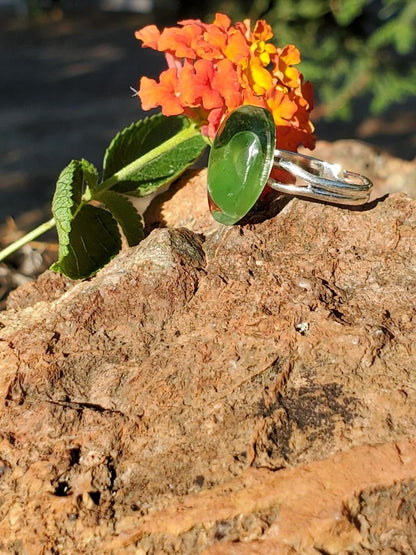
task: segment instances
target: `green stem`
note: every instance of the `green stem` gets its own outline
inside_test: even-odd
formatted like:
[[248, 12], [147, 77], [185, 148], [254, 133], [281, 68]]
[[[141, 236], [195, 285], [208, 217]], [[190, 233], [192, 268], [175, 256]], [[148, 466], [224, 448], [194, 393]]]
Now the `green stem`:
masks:
[[101, 183], [93, 194], [93, 198], [97, 199], [101, 193], [109, 189], [119, 182], [126, 180], [133, 174], [137, 172], [140, 168], [149, 162], [156, 159], [165, 152], [189, 139], [200, 135], [200, 131], [198, 127], [194, 125], [191, 125], [146, 153], [129, 164]]
[[[77, 210], [80, 210], [83, 204], [87, 203], [92, 200], [99, 200], [100, 194], [109, 189], [119, 182], [127, 179], [133, 174], [150, 161], [154, 160], [168, 150], [191, 138], [199, 135], [200, 131], [198, 127], [194, 125], [190, 125], [172, 137], [121, 169], [112, 176], [102, 182], [95, 191], [91, 191], [88, 187]], [[0, 262], [8, 256], [26, 244], [52, 228], [56, 225], [55, 219], [52, 218], [16, 241], [7, 247], [0, 251]]]
[[33, 230], [17, 240], [5, 248], [0, 252], [0, 261], [4, 260], [4, 259], [17, 250], [26, 244], [32, 241], [55, 226], [55, 219], [51, 218], [49, 221], [45, 222]]

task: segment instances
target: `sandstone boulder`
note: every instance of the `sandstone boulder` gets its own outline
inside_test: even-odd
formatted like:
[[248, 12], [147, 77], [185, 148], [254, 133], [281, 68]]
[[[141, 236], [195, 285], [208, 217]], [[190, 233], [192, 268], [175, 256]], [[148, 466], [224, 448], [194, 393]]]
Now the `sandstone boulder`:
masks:
[[[48, 272], [33, 285], [25, 285], [10, 296], [8, 310], [0, 314], [0, 551], [7, 553], [245, 553], [410, 553], [416, 551], [416, 308], [416, 200], [402, 193], [374, 199], [367, 207], [352, 210], [285, 197], [266, 198], [254, 217], [241, 226], [225, 227], [214, 223], [205, 209], [205, 173], [201, 171], [161, 205], [162, 197], [148, 209], [148, 228], [169, 224], [170, 228], [154, 229], [141, 245], [123, 252], [91, 280], [74, 283]], [[189, 202], [189, 211], [173, 209]]]

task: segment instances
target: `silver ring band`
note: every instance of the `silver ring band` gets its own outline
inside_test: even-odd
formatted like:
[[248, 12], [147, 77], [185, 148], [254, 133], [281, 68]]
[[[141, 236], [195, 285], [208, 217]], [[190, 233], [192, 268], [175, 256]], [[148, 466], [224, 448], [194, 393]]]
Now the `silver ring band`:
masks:
[[268, 185], [276, 191], [286, 194], [339, 204], [350, 205], [359, 205], [368, 202], [373, 182], [360, 174], [342, 169], [339, 164], [334, 164], [301, 154], [283, 150], [275, 149], [273, 168], [283, 169], [296, 178], [294, 183], [289, 184], [283, 183], [271, 177], [268, 180]]

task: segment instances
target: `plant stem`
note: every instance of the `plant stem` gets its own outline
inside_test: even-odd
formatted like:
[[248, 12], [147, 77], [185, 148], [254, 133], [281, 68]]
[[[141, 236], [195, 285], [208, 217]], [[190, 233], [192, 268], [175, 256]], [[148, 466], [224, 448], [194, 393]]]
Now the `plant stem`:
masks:
[[45, 222], [36, 228], [14, 242], [5, 248], [0, 252], [0, 261], [4, 260], [4, 259], [17, 250], [26, 244], [35, 239], [47, 231], [51, 229], [55, 226], [55, 219], [51, 218], [49, 221]]
[[200, 131], [198, 127], [194, 125], [190, 125], [172, 137], [146, 153], [118, 171], [113, 175], [105, 180], [99, 185], [94, 193], [93, 198], [97, 198], [97, 193], [99, 194], [109, 189], [119, 182], [127, 179], [138, 170], [147, 163], [158, 158], [162, 154], [174, 147], [189, 139], [200, 135]]
[[[78, 208], [78, 212], [84, 204], [92, 200], [99, 200], [100, 194], [109, 189], [119, 182], [127, 179], [147, 163], [156, 159], [165, 152], [183, 142], [200, 134], [199, 128], [194, 125], [190, 125], [172, 137], [146, 153], [123, 168], [102, 182], [95, 191], [91, 191], [88, 187]], [[52, 218], [5, 248], [0, 253], [0, 262], [8, 256], [26, 244], [52, 228], [56, 225], [55, 219]]]

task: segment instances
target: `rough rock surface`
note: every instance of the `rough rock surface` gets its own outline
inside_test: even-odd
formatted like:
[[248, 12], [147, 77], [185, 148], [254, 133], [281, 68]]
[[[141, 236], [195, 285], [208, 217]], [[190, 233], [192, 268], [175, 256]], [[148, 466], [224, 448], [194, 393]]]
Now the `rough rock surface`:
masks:
[[[149, 208], [149, 227], [157, 226], [157, 219], [193, 228], [155, 229], [140, 246], [125, 251], [90, 281], [71, 283], [47, 272], [34, 286], [26, 285], [10, 295], [9, 310], [0, 314], [0, 553], [228, 553], [411, 553], [416, 551], [416, 377], [416, 201], [404, 194], [392, 194], [356, 211], [279, 196], [260, 206], [255, 218], [228, 229], [197, 213], [205, 202], [204, 171], [162, 206]], [[192, 214], [174, 212], [175, 196], [194, 207]]]

